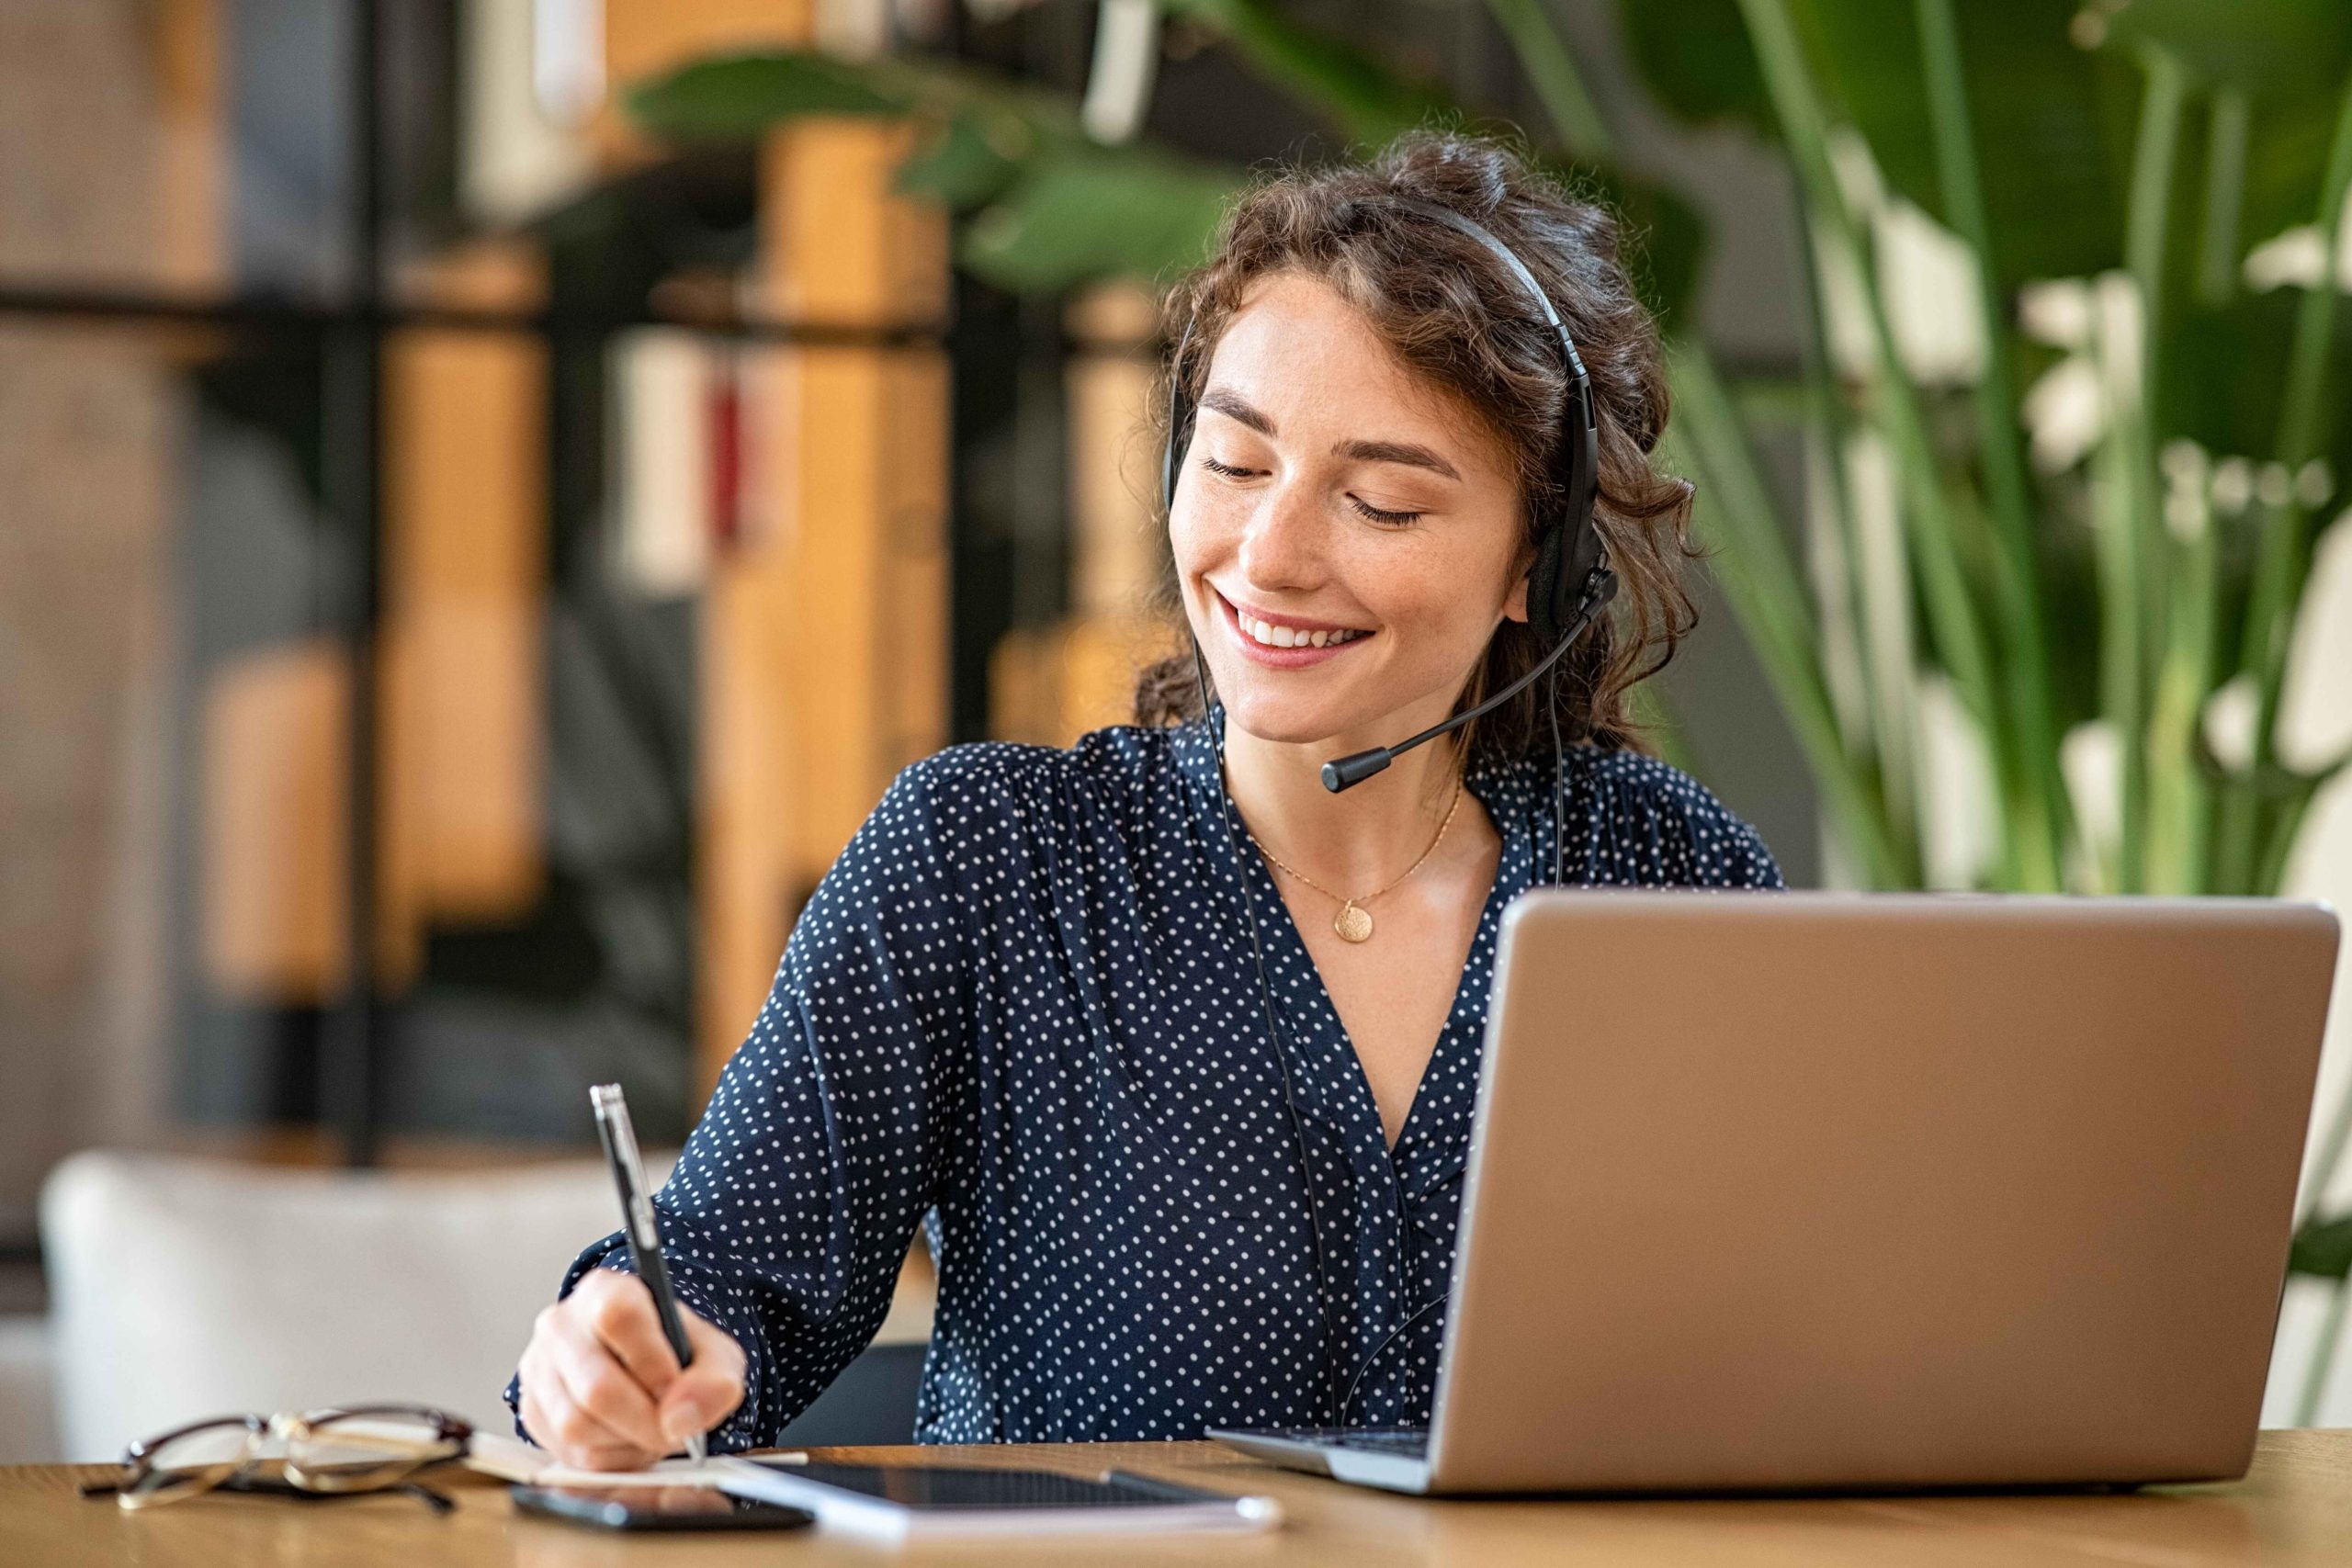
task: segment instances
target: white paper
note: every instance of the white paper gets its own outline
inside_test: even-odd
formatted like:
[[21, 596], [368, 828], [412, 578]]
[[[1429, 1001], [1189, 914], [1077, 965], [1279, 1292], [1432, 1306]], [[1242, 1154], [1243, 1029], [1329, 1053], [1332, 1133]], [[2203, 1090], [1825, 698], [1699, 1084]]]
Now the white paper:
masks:
[[[648, 1470], [629, 1472], [591, 1471], [564, 1465], [544, 1450], [515, 1438], [477, 1432], [464, 1462], [470, 1468], [514, 1483], [543, 1486], [616, 1487], [638, 1486], [718, 1486], [725, 1472], [722, 1461], [714, 1460], [699, 1465], [686, 1458], [665, 1459]], [[766, 1462], [805, 1463], [805, 1454], [764, 1455]]]

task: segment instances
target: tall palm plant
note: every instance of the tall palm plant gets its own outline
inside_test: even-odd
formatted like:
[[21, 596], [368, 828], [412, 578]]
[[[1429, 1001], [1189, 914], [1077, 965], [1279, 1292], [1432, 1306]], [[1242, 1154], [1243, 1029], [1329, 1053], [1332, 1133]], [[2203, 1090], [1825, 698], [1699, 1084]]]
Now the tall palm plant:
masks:
[[[2352, 440], [2328, 375], [2338, 348], [2342, 221], [2352, 169], [2352, 10], [2333, 0], [2267, 0], [2224, 8], [2171, 1], [1918, 0], [1905, 9], [1859, 0], [1716, 0], [1670, 19], [1657, 6], [1623, 8], [1630, 33], [1658, 80], [1694, 114], [1747, 113], [1786, 149], [1811, 241], [1816, 321], [1851, 321], [1856, 349], [1841, 355], [1818, 337], [1806, 378], [1829, 568], [1809, 593], [1735, 416], [1732, 395], [1702, 352], [1686, 352], [1678, 367], [1687, 447], [1730, 561], [1723, 583], [1796, 725], [1853, 874], [1877, 886], [1925, 879], [1924, 694], [1950, 691], [1949, 721], [1973, 739], [1989, 780], [1991, 852], [1960, 874], [1994, 888], [2275, 895], [2313, 798], [2352, 757], [2290, 758], [2284, 699], [2302, 592]], [[1961, 387], [1931, 385], [1903, 341], [1887, 257], [1903, 212], [1926, 213], [1956, 243], [1975, 363]], [[2335, 1293], [2301, 1400], [2313, 1416], [2344, 1322], [2352, 1221], [2311, 1218], [2298, 1239], [2296, 1267], [2335, 1280]], [[2254, 292], [2245, 275], [2256, 243], [2307, 224], [2315, 254], [2301, 287]], [[1690, 41], [1664, 30], [1711, 11], [1728, 49], [1699, 77], [1676, 66]], [[2308, 1192], [2324, 1196], [2352, 1135], [2352, 1100], [2324, 1132]], [[1873, 509], [1843, 476], [1871, 457], [1894, 474], [1893, 492]], [[2029, 421], [2029, 400], [2072, 384], [2083, 394], [2071, 436], [2055, 395]]]

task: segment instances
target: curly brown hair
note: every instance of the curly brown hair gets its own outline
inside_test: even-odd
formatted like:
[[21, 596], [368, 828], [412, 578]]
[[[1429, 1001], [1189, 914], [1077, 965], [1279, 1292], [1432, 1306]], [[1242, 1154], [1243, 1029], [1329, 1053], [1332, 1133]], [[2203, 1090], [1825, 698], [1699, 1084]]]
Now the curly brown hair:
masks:
[[[1357, 307], [1404, 363], [1454, 395], [1503, 446], [1527, 498], [1529, 560], [1541, 516], [1561, 503], [1553, 459], [1569, 381], [1555, 336], [1507, 266], [1476, 241], [1444, 225], [1411, 219], [1381, 199], [1402, 196], [1450, 208], [1485, 227], [1518, 254], [1555, 304], [1588, 367], [1599, 423], [1598, 530], [1621, 583], [1617, 598], [1562, 662], [1556, 680], [1539, 681], [1501, 709], [1467, 728], [1461, 755], [1475, 761], [1516, 760], [1550, 746], [1546, 693], [1555, 691], [1562, 733], [1600, 747], [1647, 750], [1627, 707], [1630, 689], [1665, 666], [1697, 615], [1680, 579], [1680, 563], [1702, 553], [1689, 543], [1692, 486], [1656, 469], [1650, 457], [1668, 422], [1668, 394], [1656, 325], [1622, 262], [1619, 225], [1605, 209], [1574, 196], [1503, 140], [1455, 131], [1420, 130], [1400, 136], [1368, 164], [1280, 172], [1251, 187], [1229, 211], [1212, 257], [1168, 293], [1161, 314], [1164, 341], [1189, 344], [1181, 367], [1164, 369], [1153, 406], [1165, 441], [1167, 376], [1182, 372], [1196, 403], [1215, 346], [1254, 280], [1283, 270], [1317, 277]], [[1136, 722], [1162, 727], [1201, 716], [1190, 650], [1144, 667], [1135, 692]], [[1457, 715], [1532, 668], [1549, 649], [1525, 622], [1504, 622], [1452, 710]], [[1170, 569], [1157, 585], [1154, 608], [1182, 625], [1182, 601]]]

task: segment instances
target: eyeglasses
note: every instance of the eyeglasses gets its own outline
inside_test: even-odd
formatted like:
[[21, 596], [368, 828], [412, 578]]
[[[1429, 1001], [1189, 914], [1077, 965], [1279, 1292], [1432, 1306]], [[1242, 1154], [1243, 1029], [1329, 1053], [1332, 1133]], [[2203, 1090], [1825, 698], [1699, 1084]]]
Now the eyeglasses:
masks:
[[[469, 1450], [474, 1428], [465, 1419], [428, 1406], [388, 1404], [263, 1416], [247, 1414], [213, 1417], [132, 1443], [125, 1451], [118, 1478], [84, 1488], [85, 1495], [114, 1495], [121, 1507], [134, 1509], [178, 1501], [216, 1489], [323, 1500], [334, 1496], [398, 1491], [418, 1496], [439, 1511], [447, 1511], [449, 1500], [410, 1479], [418, 1470], [461, 1457]], [[282, 1461], [276, 1475], [259, 1473], [271, 1438], [282, 1443]]]

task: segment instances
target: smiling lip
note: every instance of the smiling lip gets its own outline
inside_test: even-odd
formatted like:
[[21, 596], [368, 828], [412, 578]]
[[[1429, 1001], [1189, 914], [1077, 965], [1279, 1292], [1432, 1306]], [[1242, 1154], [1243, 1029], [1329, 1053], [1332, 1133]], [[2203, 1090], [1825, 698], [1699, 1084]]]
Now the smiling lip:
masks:
[[[1238, 608], [1221, 593], [1213, 588], [1220, 609], [1221, 618], [1234, 642], [1251, 661], [1271, 669], [1297, 670], [1327, 661], [1372, 638], [1371, 632], [1345, 642], [1318, 647], [1277, 648], [1258, 641], [1240, 627]], [[1250, 617], [1307, 630], [1343, 630], [1334, 624], [1308, 621], [1297, 617], [1263, 615], [1253, 609]]]

